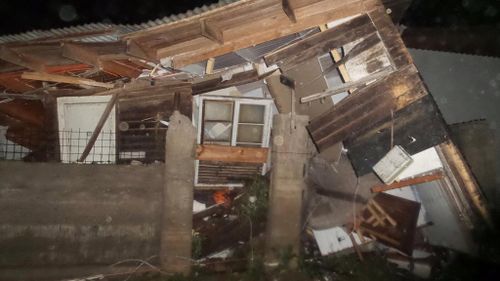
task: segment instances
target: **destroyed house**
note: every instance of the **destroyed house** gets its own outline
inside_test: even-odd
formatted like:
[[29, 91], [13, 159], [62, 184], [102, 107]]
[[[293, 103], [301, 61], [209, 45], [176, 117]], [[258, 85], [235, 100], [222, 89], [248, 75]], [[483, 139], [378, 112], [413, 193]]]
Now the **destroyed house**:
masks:
[[[205, 213], [218, 212], [230, 193], [241, 193], [247, 182], [259, 175], [271, 177], [266, 247], [270, 249], [290, 245], [299, 252], [299, 236], [306, 225], [324, 255], [376, 241], [411, 257], [422, 227], [429, 243], [468, 252], [474, 251], [469, 232], [479, 219], [489, 220], [484, 199], [472, 172], [449, 136], [445, 122], [389, 15], [393, 11], [377, 0], [244, 0], [222, 2], [187, 13], [139, 25], [88, 25], [0, 37], [0, 160], [2, 206], [0, 243], [18, 254], [0, 257], [5, 276], [12, 276], [15, 267], [103, 265], [133, 257], [144, 259], [157, 254], [164, 271], [189, 272], [190, 260], [177, 258], [191, 256], [192, 228], [209, 229], [212, 239], [201, 246], [204, 256], [230, 248], [243, 238], [234, 221], [216, 229], [204, 226]], [[193, 215], [193, 198], [204, 206]], [[447, 234], [457, 237], [446, 242]], [[256, 228], [254, 235], [265, 230]]]

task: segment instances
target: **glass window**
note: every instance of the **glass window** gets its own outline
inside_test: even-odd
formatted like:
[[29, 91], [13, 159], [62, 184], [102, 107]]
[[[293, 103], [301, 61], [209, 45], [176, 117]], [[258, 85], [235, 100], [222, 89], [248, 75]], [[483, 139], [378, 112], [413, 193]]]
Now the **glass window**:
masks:
[[264, 120], [265, 106], [263, 105], [242, 104], [240, 105], [239, 118], [239, 123], [251, 123], [264, 124]]
[[233, 122], [233, 107], [234, 103], [230, 101], [204, 101], [204, 111], [203, 134], [203, 143], [219, 144], [224, 145], [230, 145], [231, 143]]

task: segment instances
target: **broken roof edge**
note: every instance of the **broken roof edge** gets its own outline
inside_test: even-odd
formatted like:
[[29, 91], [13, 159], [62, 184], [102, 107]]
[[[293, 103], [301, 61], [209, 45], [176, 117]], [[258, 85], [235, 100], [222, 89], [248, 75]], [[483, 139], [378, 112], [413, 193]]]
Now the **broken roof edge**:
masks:
[[440, 50], [432, 48], [413, 47], [407, 46], [407, 48], [410, 52], [414, 50], [417, 51], [425, 52], [431, 54], [431, 53], [438, 54], [452, 55], [468, 57], [482, 58], [487, 59], [496, 60], [500, 60], [499, 56], [488, 55], [478, 54], [463, 52], [456, 52], [448, 50]]
[[173, 25], [181, 24], [185, 22], [205, 17], [211, 14], [219, 12], [221, 10], [235, 6], [245, 4], [245, 3], [254, 1], [256, 0], [220, 0], [219, 2], [212, 4], [208, 6], [204, 5], [191, 10], [189, 10], [183, 13], [172, 15], [164, 18], [160, 20], [158, 19], [154, 21], [154, 25], [146, 26], [144, 25], [153, 22], [149, 21], [146, 23], [136, 25], [132, 25], [132, 27], [136, 27], [137, 29], [128, 33], [122, 35], [120, 39], [130, 39], [140, 35], [139, 33], [148, 32], [154, 32], [162, 28]]
[[110, 30], [114, 29], [114, 34], [101, 34], [89, 36], [76, 41], [89, 42], [108, 42], [119, 41], [125, 36], [132, 35], [137, 32], [148, 31], [164, 26], [203, 16], [227, 7], [244, 2], [248, 2], [253, 0], [221, 0], [210, 5], [205, 5], [188, 10], [182, 13], [168, 15], [162, 18], [153, 19], [142, 23], [134, 24], [90, 23], [65, 27], [49, 29], [36, 29], [24, 32], [0, 35], [0, 44], [22, 42], [26, 42], [38, 40], [45, 40], [45, 38], [65, 36], [69, 36], [85, 32], [97, 32], [100, 30]]

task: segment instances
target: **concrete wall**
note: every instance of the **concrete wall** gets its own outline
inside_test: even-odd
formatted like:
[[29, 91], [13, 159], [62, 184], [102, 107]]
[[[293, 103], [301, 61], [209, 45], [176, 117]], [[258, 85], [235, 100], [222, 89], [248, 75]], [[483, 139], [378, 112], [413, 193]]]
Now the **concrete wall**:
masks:
[[163, 165], [142, 166], [86, 165], [50, 163], [32, 163], [0, 161], [0, 276], [3, 267], [16, 267], [92, 265], [108, 265], [123, 259], [134, 258], [145, 259], [159, 253], [159, 242], [162, 186], [164, 169]]

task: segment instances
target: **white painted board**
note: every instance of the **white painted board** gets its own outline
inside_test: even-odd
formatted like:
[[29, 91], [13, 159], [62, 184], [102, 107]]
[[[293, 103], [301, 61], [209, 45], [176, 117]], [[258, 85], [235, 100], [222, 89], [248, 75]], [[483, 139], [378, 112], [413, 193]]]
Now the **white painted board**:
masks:
[[[59, 130], [61, 161], [64, 163], [74, 163], [78, 160], [93, 132], [111, 96], [91, 96], [89, 97], [63, 97], [57, 98], [57, 103]], [[116, 129], [115, 131], [116, 124], [115, 109], [114, 106], [93, 148], [84, 163], [115, 163], [116, 157]]]
[[435, 148], [431, 146], [431, 148], [425, 150], [418, 153], [412, 155], [411, 157], [413, 160], [408, 167], [399, 174], [396, 180], [398, 181], [414, 177], [434, 171], [442, 169], [443, 165]]
[[398, 176], [401, 173], [410, 165], [413, 160], [411, 156], [400, 146], [396, 145], [380, 160], [373, 167], [374, 171], [385, 184], [391, 184]]

